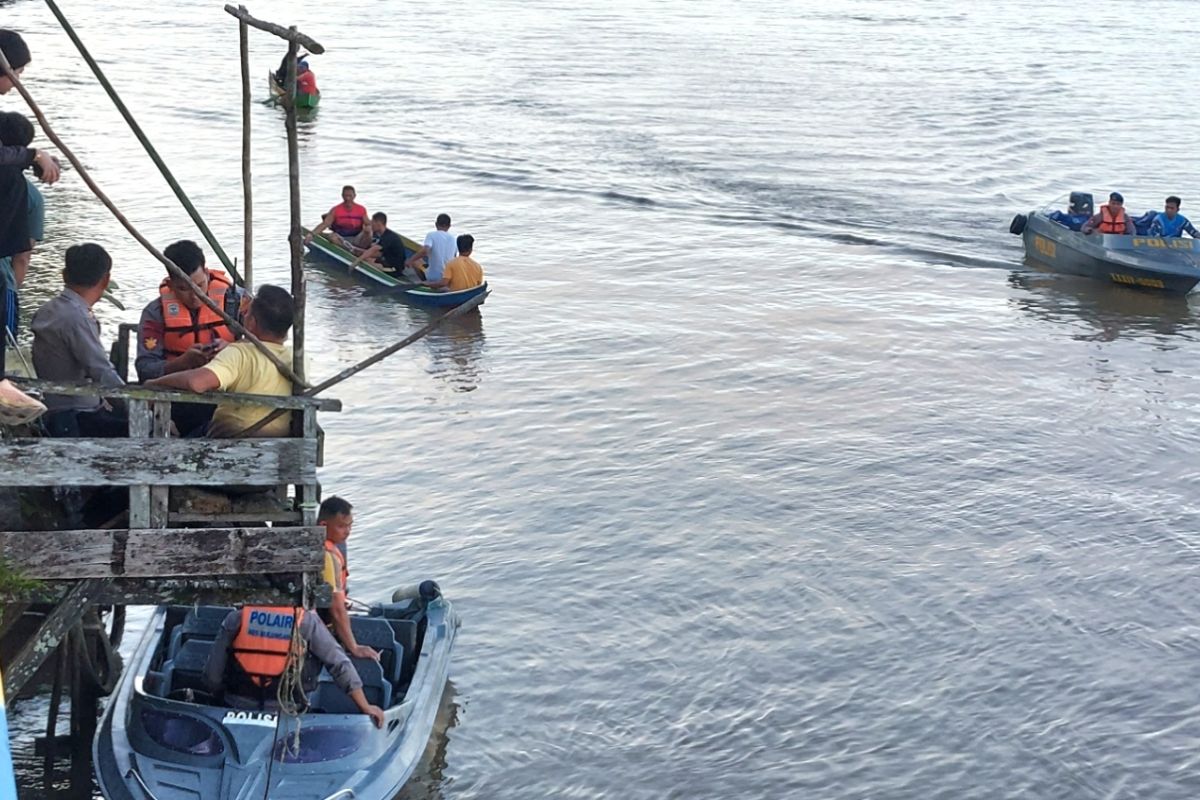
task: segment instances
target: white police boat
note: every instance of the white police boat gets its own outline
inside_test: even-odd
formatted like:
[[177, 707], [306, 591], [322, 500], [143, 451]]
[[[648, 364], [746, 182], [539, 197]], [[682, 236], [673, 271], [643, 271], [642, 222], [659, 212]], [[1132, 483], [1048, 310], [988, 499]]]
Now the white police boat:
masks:
[[372, 606], [369, 614], [350, 616], [356, 640], [381, 652], [381, 660], [354, 659], [368, 701], [385, 711], [384, 727], [378, 730], [323, 670], [315, 690], [308, 694], [310, 708], [299, 717], [233, 708], [220, 703], [204, 689], [203, 671], [214, 640], [230, 607], [158, 607], [104, 713], [93, 745], [96, 774], [104, 796], [113, 800], [381, 800], [394, 797], [414, 771], [430, 738], [447, 679], [459, 618], [432, 581], [425, 582], [418, 597]]

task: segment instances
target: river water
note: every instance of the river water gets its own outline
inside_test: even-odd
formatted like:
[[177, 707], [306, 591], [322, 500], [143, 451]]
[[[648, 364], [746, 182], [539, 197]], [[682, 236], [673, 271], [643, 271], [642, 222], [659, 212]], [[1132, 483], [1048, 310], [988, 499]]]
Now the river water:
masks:
[[[314, 222], [348, 181], [399, 230], [420, 237], [442, 210], [470, 234], [495, 291], [478, 318], [431, 337], [338, 388], [346, 410], [329, 416], [323, 486], [356, 504], [351, 554], [353, 593], [368, 599], [424, 577], [437, 577], [465, 617], [441, 731], [404, 798], [1193, 798], [1200, 794], [1200, 646], [1197, 314], [1196, 305], [1027, 268], [1008, 219], [1074, 189], [1121, 192], [1139, 214], [1173, 192], [1200, 208], [1199, 135], [1188, 90], [1200, 82], [1191, 2], [1129, 4], [708, 0], [574, 4], [548, 0], [443, 3], [362, 1], [335, 18], [327, 6], [255, 1], [255, 15], [300, 26], [329, 49], [313, 61], [324, 99], [301, 133], [305, 217]], [[64, 8], [230, 253], [241, 251], [237, 29], [216, 3], [73, 0]], [[0, 7], [0, 23], [26, 31], [36, 57], [25, 77], [49, 115], [129, 217], [160, 245], [196, 232], [42, 4], [22, 1]], [[36, 257], [30, 304], [51, 294], [65, 247], [88, 238], [111, 247], [125, 311], [100, 310], [109, 334], [151, 298], [161, 273], [70, 174], [47, 193], [49, 238]], [[428, 318], [319, 267], [309, 273], [311, 373], [322, 378], [413, 330]], [[286, 282], [286, 161], [281, 111], [255, 106], [256, 280]], [[14, 714], [28, 797], [46, 797], [28, 741], [45, 706], [33, 700]], [[275, 39], [252, 37], [256, 95], [282, 52]]]

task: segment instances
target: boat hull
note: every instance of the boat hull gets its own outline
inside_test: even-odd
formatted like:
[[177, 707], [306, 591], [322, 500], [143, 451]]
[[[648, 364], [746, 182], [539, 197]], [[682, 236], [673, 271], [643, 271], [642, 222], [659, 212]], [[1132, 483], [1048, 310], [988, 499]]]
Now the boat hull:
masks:
[[1069, 229], [1047, 218], [1043, 212], [1037, 211], [1029, 215], [1022, 232], [1027, 258], [1053, 271], [1096, 278], [1129, 287], [1184, 295], [1193, 289], [1200, 280], [1200, 241], [1187, 238], [1168, 238], [1103, 234], [1086, 235]]
[[[432, 733], [448, 677], [450, 657], [460, 620], [448, 602], [439, 597], [420, 610], [422, 631], [402, 681], [396, 678], [400, 698], [386, 702], [384, 728], [378, 731], [363, 714], [311, 711], [298, 720], [268, 712], [238, 710], [227, 706], [186, 701], [163, 689], [176, 679], [168, 665], [182, 660], [189, 647], [186, 630], [176, 638], [181, 615], [207, 609], [158, 608], [101, 720], [93, 747], [96, 775], [103, 795], [111, 800], [197, 800], [257, 800], [262, 797], [317, 800], [343, 796], [357, 800], [389, 800], [403, 787], [420, 761]], [[342, 707], [350, 701], [324, 678], [312, 696], [318, 708], [329, 689], [338, 693]], [[284, 744], [299, 726], [299, 751], [282, 762]], [[165, 660], [168, 647], [176, 653], [173, 660]]]
[[[360, 262], [355, 266], [354, 275], [359, 279], [381, 287], [397, 289], [397, 296], [412, 304], [432, 308], [451, 308], [462, 304], [488, 291], [488, 283], [455, 292], [443, 292], [421, 288], [406, 289], [412, 282], [397, 277], [394, 273], [386, 272], [367, 262]], [[355, 256], [319, 233], [307, 244], [311, 252], [316, 253], [347, 268], [355, 262]], [[401, 236], [407, 255], [416, 252], [420, 247], [414, 240]]]

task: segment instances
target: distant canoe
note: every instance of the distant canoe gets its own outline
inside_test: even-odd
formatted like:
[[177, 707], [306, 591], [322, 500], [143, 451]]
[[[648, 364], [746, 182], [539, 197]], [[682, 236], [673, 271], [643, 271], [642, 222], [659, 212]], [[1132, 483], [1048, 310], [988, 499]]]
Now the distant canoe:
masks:
[[[298, 94], [296, 98], [296, 107], [299, 109], [305, 109], [314, 108], [318, 106], [320, 99], [320, 92], [313, 94]], [[274, 72], [269, 71], [268, 76], [268, 81], [270, 93], [272, 98], [278, 101], [285, 95], [286, 89], [277, 82]]]
[[[394, 273], [384, 271], [369, 262], [362, 261], [355, 267], [354, 274], [358, 278], [389, 289], [396, 289], [396, 295], [413, 304], [430, 307], [455, 307], [487, 291], [489, 286], [486, 282], [478, 286], [455, 292], [444, 292], [424, 287], [403, 289], [412, 286], [412, 282], [399, 277]], [[345, 267], [349, 267], [355, 260], [354, 254], [329, 240], [324, 234], [317, 234], [308, 245], [309, 249]], [[407, 256], [420, 249], [420, 245], [407, 237], [401, 236]], [[302, 229], [306, 236], [311, 232], [307, 229]]]

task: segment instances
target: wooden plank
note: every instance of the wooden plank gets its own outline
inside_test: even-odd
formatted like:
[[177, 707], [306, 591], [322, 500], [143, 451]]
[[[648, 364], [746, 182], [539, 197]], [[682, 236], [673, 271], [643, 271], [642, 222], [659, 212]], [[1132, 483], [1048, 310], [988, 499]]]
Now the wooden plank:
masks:
[[314, 54], [320, 55], [326, 51], [322, 45], [310, 37], [298, 31], [295, 27], [287, 28], [277, 24], [260, 20], [250, 15], [245, 6], [234, 7], [230, 4], [223, 7], [225, 11], [247, 25], [282, 38], [292, 43], [301, 45]]
[[258, 575], [319, 570], [323, 562], [324, 528], [310, 527], [90, 530], [23, 532], [0, 532], [0, 557], [23, 577], [45, 580], [112, 577], [148, 577]]
[[96, 602], [96, 596], [107, 581], [103, 579], [89, 579], [75, 582], [58, 604], [43, 621], [37, 633], [30, 638], [6, 667], [4, 675], [4, 690], [6, 695], [15, 697], [46, 659], [55, 649], [68, 629], [80, 621], [81, 616], [88, 607]]
[[314, 482], [316, 478], [316, 441], [299, 439], [49, 439], [16, 438], [0, 441], [0, 462], [6, 466], [0, 473], [0, 486], [124, 486], [145, 485], [221, 487], [230, 485], [273, 486], [279, 484]]
[[[146, 400], [132, 399], [127, 402], [128, 426], [128, 437], [141, 450], [141, 442], [135, 440], [147, 439], [151, 434], [153, 425], [150, 403]], [[151, 499], [149, 481], [142, 481], [129, 487], [129, 527], [134, 528], [143, 528], [150, 527]]]
[[201, 394], [137, 386], [105, 387], [93, 384], [70, 384], [31, 379], [10, 375], [10, 379], [18, 383], [23, 390], [68, 396], [119, 398], [130, 400], [165, 400], [210, 405], [229, 403], [270, 407], [280, 409], [300, 410], [306, 408], [315, 408], [321, 411], [335, 412], [343, 410], [341, 401], [333, 398], [321, 398], [304, 395], [290, 396], [274, 396], [218, 392]]
[[[169, 500], [170, 490], [168, 486], [160, 485], [150, 486], [149, 495], [149, 512], [148, 527], [155, 528], [164, 528], [168, 526], [169, 520]], [[161, 401], [153, 403], [153, 412], [152, 435], [159, 439], [169, 439], [171, 431], [171, 403], [167, 401]]]
[[[329, 607], [331, 595], [319, 572], [248, 576], [234, 576], [195, 578], [151, 578], [115, 579], [107, 581], [92, 601], [94, 605], [146, 605], [179, 604], [237, 605], [246, 603], [263, 604], [300, 604], [303, 598], [304, 577], [308, 578], [310, 597], [316, 607]], [[40, 602], [57, 602], [72, 583], [48, 581], [40, 584], [28, 598]], [[7, 602], [8, 598], [0, 594], [0, 602]]]
[[276, 510], [274, 511], [248, 511], [210, 514], [196, 513], [170, 513], [170, 519], [172, 523], [192, 523], [199, 522], [241, 527], [248, 527], [248, 523], [255, 522], [290, 523], [300, 524], [301, 512], [290, 510]]

